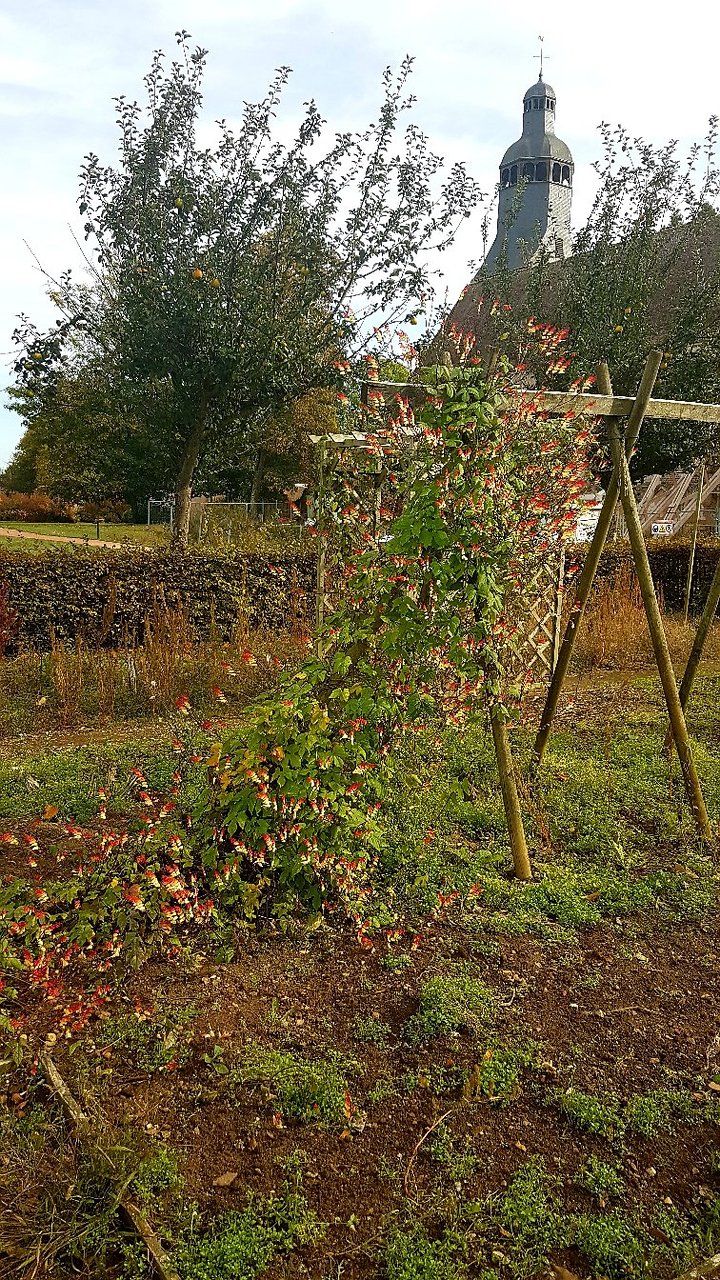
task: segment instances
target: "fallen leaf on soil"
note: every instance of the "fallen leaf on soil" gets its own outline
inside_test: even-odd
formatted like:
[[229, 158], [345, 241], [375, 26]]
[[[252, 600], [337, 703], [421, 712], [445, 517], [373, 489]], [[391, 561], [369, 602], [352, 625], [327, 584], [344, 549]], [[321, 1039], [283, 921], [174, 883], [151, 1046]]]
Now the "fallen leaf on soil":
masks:
[[715, 1092], [720, 1093], [720, 1084], [715, 1081], [710, 1081], [708, 1086], [709, 1090]]
[[552, 1263], [551, 1267], [555, 1280], [578, 1280], [577, 1275], [560, 1264], [556, 1264]]
[[238, 1172], [229, 1171], [219, 1176], [213, 1180], [213, 1187], [230, 1187], [238, 1177]]
[[49, 821], [56, 817], [59, 812], [58, 806], [46, 805], [44, 811], [44, 820]]

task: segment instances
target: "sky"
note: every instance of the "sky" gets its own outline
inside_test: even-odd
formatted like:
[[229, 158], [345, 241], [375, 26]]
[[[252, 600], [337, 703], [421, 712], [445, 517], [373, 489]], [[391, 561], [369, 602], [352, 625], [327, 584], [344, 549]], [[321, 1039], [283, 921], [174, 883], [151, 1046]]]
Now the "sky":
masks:
[[[104, 163], [115, 161], [117, 141], [113, 96], [142, 97], [142, 81], [155, 48], [175, 53], [174, 31], [185, 28], [209, 53], [205, 87], [205, 119], [238, 119], [244, 102], [262, 98], [275, 67], [289, 65], [294, 73], [279, 116], [280, 129], [290, 128], [303, 102], [313, 96], [331, 128], [359, 128], [376, 116], [383, 68], [413, 54], [414, 116], [435, 149], [451, 160], [463, 159], [486, 193], [492, 194], [502, 153], [520, 134], [523, 92], [537, 79], [539, 39], [543, 35], [546, 79], [557, 93], [557, 133], [570, 145], [576, 164], [572, 218], [576, 225], [587, 211], [594, 187], [593, 162], [600, 156], [599, 123], [623, 124], [631, 133], [659, 144], [676, 137], [683, 150], [703, 137], [709, 116], [720, 112], [720, 80], [716, 71], [720, 10], [708, 0], [688, 0], [665, 21], [660, 8], [631, 0], [605, 0], [601, 7], [565, 0], [540, 5], [523, 0], [454, 0], [453, 5], [433, 0], [255, 0], [42, 0], [3, 0], [0, 16], [0, 253], [3, 266], [0, 294], [0, 389], [11, 383], [12, 330], [21, 311], [43, 326], [52, 317], [45, 282], [32, 254], [51, 275], [80, 261], [70, 230], [79, 228], [77, 210], [78, 172], [86, 152], [95, 152]], [[468, 279], [468, 262], [482, 258], [482, 205], [441, 261], [449, 298], [454, 299]], [[20, 419], [5, 408], [0, 390], [0, 467], [8, 460], [23, 428]]]

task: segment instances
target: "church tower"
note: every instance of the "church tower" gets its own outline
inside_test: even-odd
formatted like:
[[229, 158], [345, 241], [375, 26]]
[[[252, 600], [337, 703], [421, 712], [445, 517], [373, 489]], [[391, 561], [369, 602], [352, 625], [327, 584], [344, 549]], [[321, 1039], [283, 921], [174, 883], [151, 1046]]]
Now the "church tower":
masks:
[[570, 225], [573, 171], [573, 161], [569, 147], [555, 135], [556, 92], [543, 81], [541, 69], [539, 80], [524, 95], [522, 136], [506, 152], [501, 162], [497, 234], [484, 263], [485, 270], [493, 271], [504, 248], [509, 269], [514, 270], [533, 258], [542, 244], [551, 259], [565, 258], [571, 251], [571, 229]]

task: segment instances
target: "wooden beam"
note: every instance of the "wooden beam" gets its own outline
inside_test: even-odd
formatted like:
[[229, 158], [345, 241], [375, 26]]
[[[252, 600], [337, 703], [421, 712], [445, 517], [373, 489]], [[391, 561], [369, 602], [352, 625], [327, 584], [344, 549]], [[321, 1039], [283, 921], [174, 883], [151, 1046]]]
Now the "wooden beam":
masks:
[[[538, 410], [556, 415], [572, 412], [577, 416], [629, 417], [635, 402], [634, 397], [597, 394], [582, 392], [556, 392], [550, 391], [534, 392], [530, 389], [510, 389], [508, 398], [526, 405], [535, 406]], [[708, 404], [700, 402], [685, 402], [661, 399], [650, 399], [645, 416], [650, 419], [707, 422], [720, 422], [720, 404]], [[423, 384], [376, 382], [371, 384], [378, 387], [411, 388], [432, 393], [432, 387]]]
[[[572, 412], [577, 416], [586, 415], [591, 416], [628, 417], [635, 402], [633, 397], [583, 393], [543, 392], [536, 395], [529, 391], [512, 396], [527, 405], [535, 405], [538, 410], [555, 414], [564, 414]], [[649, 419], [707, 422], [720, 422], [720, 405], [655, 399], [650, 399], [644, 416]]]

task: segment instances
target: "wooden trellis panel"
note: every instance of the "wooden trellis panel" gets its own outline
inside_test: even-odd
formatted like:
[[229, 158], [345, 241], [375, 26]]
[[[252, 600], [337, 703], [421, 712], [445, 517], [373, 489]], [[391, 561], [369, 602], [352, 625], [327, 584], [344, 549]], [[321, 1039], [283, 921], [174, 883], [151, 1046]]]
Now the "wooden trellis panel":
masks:
[[[517, 646], [517, 654], [512, 664], [516, 674], [524, 674], [529, 684], [536, 687], [547, 682], [555, 667], [560, 642], [565, 566], [565, 554], [562, 550], [559, 555], [551, 556], [536, 570], [518, 603], [518, 622], [525, 632]], [[511, 601], [510, 610], [511, 616], [515, 611]]]

